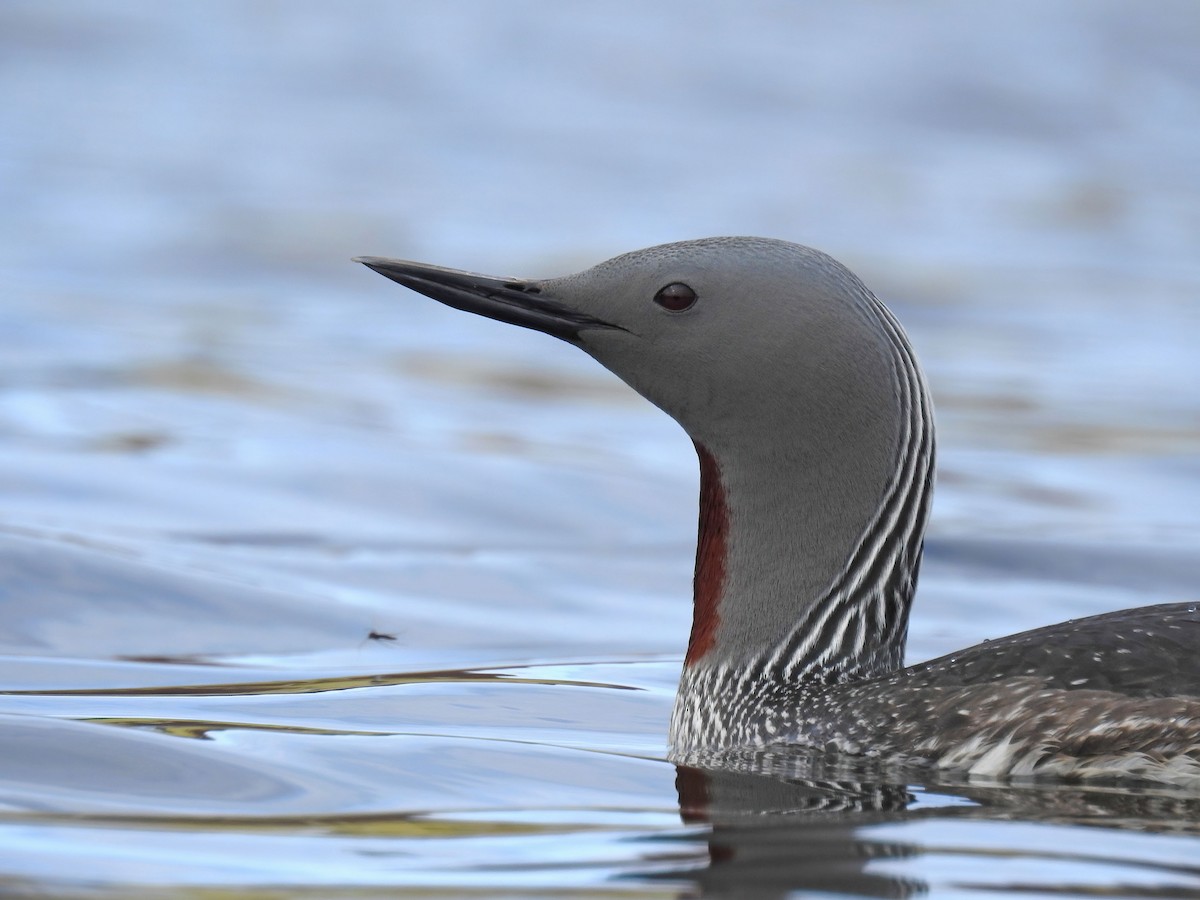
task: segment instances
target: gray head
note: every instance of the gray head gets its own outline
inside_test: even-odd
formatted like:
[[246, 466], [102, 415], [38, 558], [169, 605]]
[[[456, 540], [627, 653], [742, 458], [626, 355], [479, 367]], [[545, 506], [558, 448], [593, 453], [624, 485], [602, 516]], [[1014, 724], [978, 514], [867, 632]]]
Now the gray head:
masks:
[[[888, 669], [902, 653], [911, 578], [898, 608], [868, 615], [866, 594], [890, 589], [854, 560], [864, 541], [901, 543], [892, 562], [914, 574], [928, 496], [897, 495], [898, 473], [911, 461], [907, 476], [927, 483], [932, 459], [932, 434], [921, 376], [902, 332], [894, 319], [851, 272], [824, 253], [783, 241], [745, 237], [722, 237], [667, 244], [622, 255], [575, 275], [541, 280], [489, 277], [394, 260], [365, 257], [359, 261], [397, 282], [458, 308], [549, 333], [580, 347], [681, 424], [700, 449], [709, 524], [702, 517], [696, 591], [696, 617], [688, 659], [691, 666], [784, 666], [813, 656], [813, 647], [795, 632], [806, 620], [833, 649], [817, 654], [826, 668], [844, 664], [858, 671]], [[857, 633], [830, 619], [829, 604], [858, 605], [868, 620]]]
[[498, 279], [392, 260], [365, 258], [359, 260], [384, 275], [459, 308], [552, 334], [582, 348], [681, 424], [695, 440], [717, 453], [726, 440], [765, 439], [766, 417], [814, 422], [796, 407], [837, 405], [870, 420], [891, 416], [890, 352], [872, 311], [873, 298], [856, 276], [829, 256], [801, 245], [761, 238], [723, 237], [668, 244], [628, 253], [574, 275], [543, 280]]

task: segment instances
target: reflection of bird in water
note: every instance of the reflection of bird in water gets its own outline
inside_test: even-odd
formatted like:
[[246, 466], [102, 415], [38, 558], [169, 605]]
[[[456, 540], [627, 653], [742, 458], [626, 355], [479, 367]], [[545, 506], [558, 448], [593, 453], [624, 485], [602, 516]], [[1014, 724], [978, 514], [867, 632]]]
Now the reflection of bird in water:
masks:
[[697, 445], [701, 477], [693, 626], [671, 726], [671, 741], [680, 758], [721, 766], [720, 753], [738, 748], [786, 745], [916, 761], [984, 776], [1128, 776], [1200, 783], [1200, 615], [1194, 605], [1158, 606], [1103, 615], [1003, 638], [924, 664], [902, 669], [910, 604], [917, 577], [933, 478], [934, 440], [931, 406], [914, 352], [896, 319], [853, 274], [825, 254], [790, 243], [756, 238], [717, 238], [653, 247], [616, 258], [576, 275], [541, 281], [495, 278], [377, 257], [360, 260], [377, 272], [451, 306], [545, 332], [581, 347], [679, 422]]
[[[780, 754], [772, 760], [770, 750], [742, 756], [745, 771], [720, 771], [678, 766], [676, 783], [683, 822], [704, 827], [701, 866], [654, 873], [651, 877], [692, 882], [703, 897], [781, 898], [809, 892], [856, 896], [900, 898], [925, 894], [930, 886], [905, 875], [903, 866], [880, 865], [881, 861], [919, 858], [925, 855], [954, 856], [964, 860], [997, 852], [992, 844], [973, 848], [968, 829], [959, 843], [931, 846], [914, 831], [912, 840], [904, 840], [905, 830], [873, 831], [869, 826], [900, 823], [1011, 820], [1142, 831], [1200, 834], [1200, 796], [1173, 787], [1043, 784], [1033, 787], [941, 781], [933, 789], [940, 801], [920, 804], [898, 769], [861, 757]], [[1161, 869], [1132, 853], [1127, 861], [1052, 845], [1021, 851], [1021, 860], [1077, 864], [1082, 867], [1128, 863], [1140, 871], [1154, 870], [1164, 885], [1191, 884], [1198, 872], [1194, 867], [1162, 864]], [[1028, 866], [990, 875], [979, 885], [992, 892], [1062, 893], [1060, 882], [1032, 883]], [[1058, 878], [1062, 870], [1056, 866], [1048, 870], [1050, 879]], [[1018, 877], [1019, 884], [1005, 884], [1005, 877]], [[1162, 895], [1183, 895], [1167, 887]]]
[[902, 843], [871, 840], [858, 833], [862, 826], [896, 820], [913, 797], [903, 784], [789, 780], [737, 772], [714, 772], [678, 766], [676, 781], [681, 813], [686, 824], [707, 826], [708, 866], [667, 876], [695, 881], [705, 897], [764, 898], [786, 897], [802, 890], [865, 897], [911, 897], [925, 892], [924, 886], [882, 871], [870, 870], [868, 864], [879, 859], [918, 856], [919, 849]]

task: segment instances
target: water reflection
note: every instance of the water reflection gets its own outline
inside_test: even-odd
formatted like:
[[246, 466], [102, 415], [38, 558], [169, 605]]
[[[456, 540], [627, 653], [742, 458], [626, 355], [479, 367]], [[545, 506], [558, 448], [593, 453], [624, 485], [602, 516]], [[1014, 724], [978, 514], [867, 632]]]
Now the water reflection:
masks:
[[917, 848], [878, 844], [859, 836], [858, 827], [888, 819], [887, 814], [903, 811], [912, 798], [905, 784], [872, 784], [779, 778], [751, 773], [707, 771], [679, 765], [676, 783], [684, 823], [710, 826], [708, 841], [709, 866], [693, 876], [703, 896], [764, 898], [783, 897], [798, 889], [873, 897], [904, 897], [920, 891], [917, 887], [890, 876], [866, 871], [868, 862], [880, 856], [914, 855]]
[[[1080, 884], [1105, 878], [1113, 871], [1132, 872], [1133, 881], [1153, 879], [1158, 889], [1134, 892], [1139, 896], [1180, 896], [1179, 891], [1200, 888], [1200, 865], [1155, 862], [1138, 855], [1138, 847], [1113, 856], [1103, 850], [1124, 832], [1200, 834], [1200, 796], [1167, 789], [1121, 786], [974, 784], [959, 781], [848, 780], [843, 773], [856, 765], [802, 757], [786, 759], [759, 757], [746, 765], [761, 765], [763, 771], [722, 771], [679, 765], [676, 783], [683, 822], [706, 827], [707, 860], [698, 867], [655, 876], [690, 879], [704, 897], [782, 898], [803, 891], [881, 898], [908, 897], [928, 892], [935, 886], [915, 875], [921, 856], [959, 857], [968, 867], [978, 865], [976, 875], [942, 887], [1055, 894], [1086, 890]], [[1085, 826], [1102, 829], [1094, 849], [1085, 841], [1054, 842], [1065, 834], [1046, 828], [1046, 843], [1039, 848], [1005, 849], [974, 837], [972, 830], [959, 831], [955, 840], [945, 841], [955, 822], [1032, 822], [1047, 826]], [[1020, 876], [988, 863], [1006, 857], [1020, 859]], [[949, 827], [931, 842], [918, 826], [930, 822]], [[811, 776], [777, 774], [779, 769], [807, 770]], [[867, 771], [862, 776], [886, 774]]]
[[290, 806], [310, 802], [313, 794], [329, 794], [318, 779], [307, 777], [293, 767], [233, 754], [190, 742], [165, 743], [154, 734], [104, 728], [97, 724], [28, 716], [0, 715], [0, 756], [3, 760], [2, 801], [8, 806], [76, 813], [104, 809], [218, 809], [231, 806]]
[[[394, 671], [364, 667], [308, 677], [238, 665], [107, 664], [108, 670], [30, 661], [59, 689], [9, 690], [4, 703], [38, 715], [5, 715], [0, 723], [0, 839], [25, 851], [15, 870], [54, 883], [64, 851], [113, 886], [158, 858], [172, 860], [175, 880], [202, 876], [210, 885], [231, 878], [251, 897], [256, 886], [285, 884], [287, 876], [329, 886], [328, 896], [354, 896], [357, 884], [438, 884], [458, 895], [527, 895], [551, 877], [556, 889], [655, 895], [769, 898], [807, 890], [847, 896], [902, 897], [939, 889], [1063, 891], [1109, 878], [1131, 886], [1152, 878], [1169, 893], [1200, 886], [1200, 871], [1188, 864], [1200, 828], [1200, 797], [1169, 788], [983, 783], [812, 753], [735, 754], [722, 770], [665, 762], [660, 744], [677, 663], [537, 666], [495, 670]], [[179, 684], [119, 684], [113, 676], [147, 668], [173, 673]], [[89, 688], [94, 672], [113, 684]], [[1129, 844], [1140, 833], [1154, 842]], [[1164, 847], [1171, 835], [1187, 843]]]

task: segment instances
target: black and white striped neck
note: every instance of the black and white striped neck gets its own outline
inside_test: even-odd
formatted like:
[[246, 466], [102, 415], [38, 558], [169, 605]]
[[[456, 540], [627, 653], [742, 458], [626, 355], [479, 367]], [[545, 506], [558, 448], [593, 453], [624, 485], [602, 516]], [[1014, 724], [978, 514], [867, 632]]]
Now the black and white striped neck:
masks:
[[[716, 746], [769, 741], [767, 710], [775, 703], [794, 703], [806, 689], [876, 678], [899, 670], [903, 664], [910, 608], [916, 585], [932, 494], [935, 448], [932, 406], [922, 373], [900, 325], [884, 305], [870, 296], [864, 310], [884, 336], [896, 426], [890, 435], [892, 466], [855, 541], [847, 545], [842, 561], [815, 596], [795, 596], [777, 605], [795, 611], [776, 638], [750, 655], [723, 657], [720, 651], [701, 656], [695, 652], [698, 636], [719, 634], [718, 623], [704, 619], [726, 617], [742, 598], [727, 590], [714, 609], [713, 552], [730, 552], [713, 546], [713, 510], [705, 508], [705, 497], [716, 495], [736, 508], [737, 496], [726, 499], [727, 486], [712, 481], [723, 478], [720, 461], [702, 458], [702, 517], [697, 558], [696, 605], [693, 639], [672, 718], [671, 738], [673, 746]], [[786, 518], [790, 510], [776, 503], [768, 510], [741, 512], [758, 516], [783, 535], [794, 530]], [[795, 546], [794, 554], [811, 552], [811, 546]], [[786, 517], [770, 525], [770, 517]]]

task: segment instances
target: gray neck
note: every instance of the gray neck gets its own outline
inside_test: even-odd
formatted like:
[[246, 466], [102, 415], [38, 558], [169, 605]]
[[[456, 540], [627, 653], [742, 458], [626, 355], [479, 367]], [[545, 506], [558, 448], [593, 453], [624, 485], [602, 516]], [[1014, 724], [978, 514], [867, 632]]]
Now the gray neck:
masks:
[[672, 726], [673, 742], [696, 729], [683, 721], [703, 707], [707, 718], [742, 714], [747, 706], [736, 699], [795, 683], [826, 684], [879, 676], [902, 666], [911, 599], [915, 587], [931, 493], [934, 447], [931, 406], [919, 367], [899, 324], [874, 298], [863, 310], [876, 337], [874, 350], [847, 361], [848, 371], [833, 373], [824, 391], [809, 386], [791, 393], [784, 415], [793, 419], [760, 430], [772, 439], [736, 434], [708, 443], [700, 439], [703, 485], [693, 633]]

